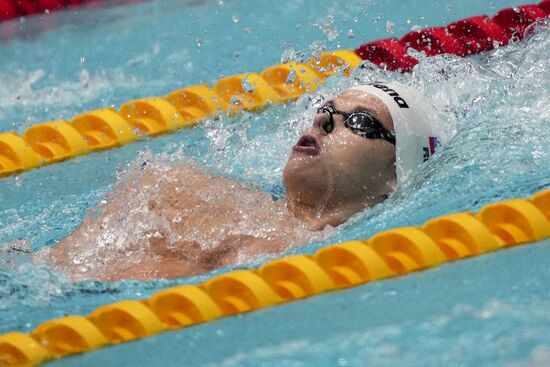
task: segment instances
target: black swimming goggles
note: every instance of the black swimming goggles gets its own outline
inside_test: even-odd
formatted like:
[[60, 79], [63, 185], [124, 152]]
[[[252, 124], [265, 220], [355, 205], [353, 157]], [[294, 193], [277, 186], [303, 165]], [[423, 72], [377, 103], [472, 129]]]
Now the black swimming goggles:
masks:
[[321, 106], [317, 111], [318, 114], [323, 113], [329, 113], [329, 119], [322, 123], [321, 127], [325, 132], [329, 133], [333, 131], [335, 125], [334, 122], [333, 115], [337, 114], [342, 116], [345, 121], [345, 126], [353, 133], [365, 138], [372, 139], [383, 139], [394, 145], [396, 142], [395, 135], [384, 128], [380, 121], [375, 118], [370, 114], [366, 112], [358, 112], [348, 113], [334, 109], [334, 107], [330, 105]]

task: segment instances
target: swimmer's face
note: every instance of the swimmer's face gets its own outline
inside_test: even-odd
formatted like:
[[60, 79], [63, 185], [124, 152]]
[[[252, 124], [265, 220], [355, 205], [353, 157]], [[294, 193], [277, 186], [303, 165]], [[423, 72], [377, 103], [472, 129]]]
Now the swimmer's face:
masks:
[[[386, 140], [365, 138], [355, 134], [345, 126], [344, 116], [337, 114], [333, 114], [334, 126], [333, 131], [327, 132], [323, 125], [330, 118], [328, 113], [319, 113], [314, 116], [312, 127], [302, 135], [290, 156], [284, 170], [284, 182], [290, 197], [309, 206], [317, 206], [321, 205], [326, 207], [344, 205], [352, 201], [372, 202], [389, 193], [396, 181], [395, 166], [395, 146]], [[332, 106], [336, 110], [348, 113], [366, 111], [379, 121], [387, 131], [394, 133], [393, 121], [387, 107], [375, 96], [362, 91], [346, 91], [331, 101]]]

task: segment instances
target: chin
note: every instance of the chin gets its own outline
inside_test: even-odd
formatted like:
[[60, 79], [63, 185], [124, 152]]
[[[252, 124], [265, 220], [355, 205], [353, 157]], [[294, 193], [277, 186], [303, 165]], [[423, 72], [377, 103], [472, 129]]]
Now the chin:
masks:
[[297, 179], [301, 176], [307, 176], [299, 179], [301, 180], [310, 176], [317, 176], [317, 171], [319, 171], [319, 165], [318, 158], [297, 153], [293, 152], [290, 156], [284, 168], [283, 177], [285, 181], [288, 179], [293, 180]]
[[283, 182], [289, 194], [296, 197], [321, 195], [327, 191], [327, 174], [318, 161], [312, 163], [313, 157], [304, 157], [300, 156], [294, 157], [291, 156], [284, 169], [283, 176]]

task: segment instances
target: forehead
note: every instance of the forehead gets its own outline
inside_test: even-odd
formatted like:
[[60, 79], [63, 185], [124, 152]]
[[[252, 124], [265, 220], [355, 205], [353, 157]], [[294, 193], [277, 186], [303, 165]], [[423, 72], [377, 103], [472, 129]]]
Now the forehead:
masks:
[[353, 112], [359, 110], [367, 111], [382, 123], [387, 130], [394, 132], [393, 120], [389, 111], [385, 104], [377, 97], [369, 93], [361, 91], [346, 91], [330, 101], [335, 109], [345, 112]]

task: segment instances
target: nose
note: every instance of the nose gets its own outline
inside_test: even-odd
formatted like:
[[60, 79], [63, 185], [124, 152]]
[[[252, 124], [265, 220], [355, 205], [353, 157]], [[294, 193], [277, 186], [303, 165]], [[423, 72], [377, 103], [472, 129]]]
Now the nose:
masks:
[[334, 123], [331, 115], [327, 112], [323, 113], [319, 113], [314, 116], [314, 127], [320, 130], [323, 135], [325, 135], [329, 134], [333, 131], [334, 127]]

